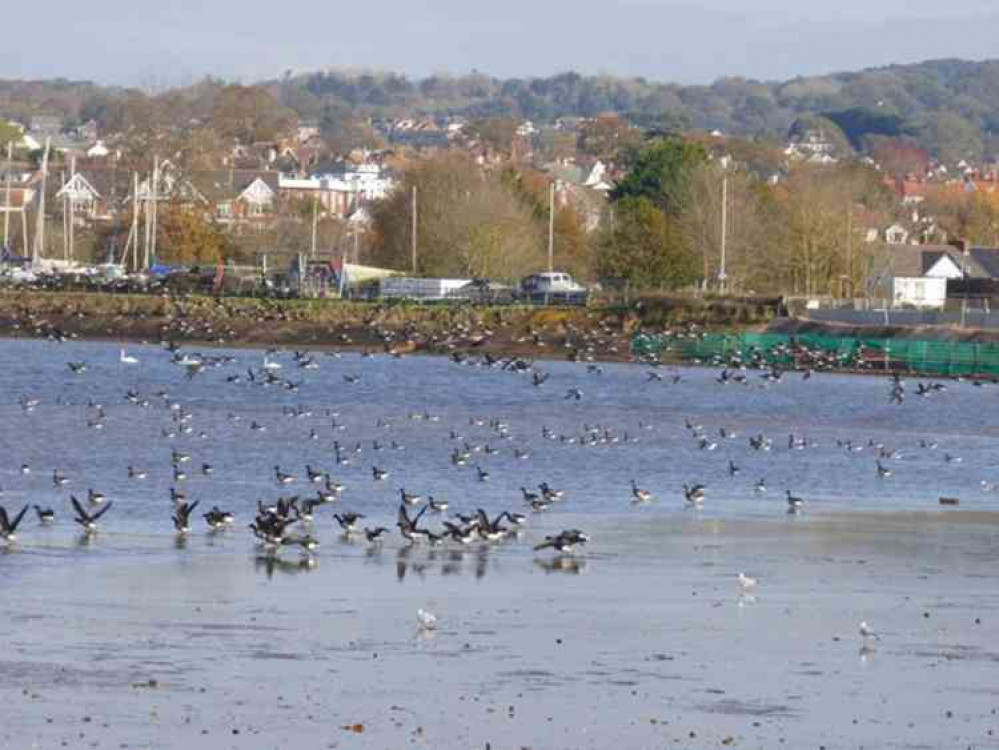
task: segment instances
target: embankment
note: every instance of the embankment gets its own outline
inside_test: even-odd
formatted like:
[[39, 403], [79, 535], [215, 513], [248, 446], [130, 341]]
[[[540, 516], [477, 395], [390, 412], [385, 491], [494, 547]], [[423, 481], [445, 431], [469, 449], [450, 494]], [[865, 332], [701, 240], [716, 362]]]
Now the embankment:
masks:
[[771, 301], [664, 298], [641, 299], [629, 305], [606, 305], [583, 308], [543, 308], [523, 306], [484, 307], [456, 304], [428, 305], [351, 302], [335, 300], [271, 300], [193, 296], [120, 295], [99, 293], [7, 290], [0, 292], [0, 336], [96, 339], [157, 342], [166, 341], [203, 345], [315, 348], [356, 348], [397, 352], [450, 353], [463, 350], [502, 356], [627, 360], [632, 336], [638, 330], [655, 333], [678, 328], [719, 330], [763, 325], [774, 316], [775, 308]]

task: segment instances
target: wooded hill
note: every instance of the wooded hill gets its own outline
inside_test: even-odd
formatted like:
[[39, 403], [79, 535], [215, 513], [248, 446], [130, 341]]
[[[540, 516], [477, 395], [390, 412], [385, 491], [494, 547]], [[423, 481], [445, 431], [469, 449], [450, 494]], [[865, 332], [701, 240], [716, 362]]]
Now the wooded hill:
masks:
[[[622, 114], [641, 127], [671, 131], [686, 129], [719, 130], [727, 134], [782, 139], [801, 115], [822, 115], [842, 130], [844, 142], [861, 149], [869, 136], [908, 137], [925, 150], [944, 159], [993, 157], [999, 150], [999, 60], [977, 62], [951, 59], [763, 83], [739, 77], [723, 78], [708, 86], [682, 86], [643, 79], [565, 73], [545, 78], [501, 79], [478, 73], [459, 76], [433, 76], [415, 81], [395, 73], [314, 72], [261, 82], [279, 104], [306, 119], [320, 119], [332, 110], [375, 118], [423, 115], [461, 115], [471, 118], [509, 116], [545, 123], [563, 117], [588, 117], [610, 112]], [[156, 119], [160, 125], [182, 124], [211, 110], [223, 82], [207, 79], [197, 84], [151, 97], [136, 91], [61, 80], [34, 82], [0, 81], [0, 114], [25, 120], [33, 114], [59, 114], [71, 123], [95, 119], [106, 133], [138, 119]]]

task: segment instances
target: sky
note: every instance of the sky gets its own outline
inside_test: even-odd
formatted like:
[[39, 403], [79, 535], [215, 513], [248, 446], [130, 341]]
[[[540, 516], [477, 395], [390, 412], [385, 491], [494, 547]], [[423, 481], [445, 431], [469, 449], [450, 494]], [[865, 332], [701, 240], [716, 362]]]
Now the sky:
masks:
[[533, 77], [574, 70], [688, 84], [707, 83], [725, 75], [771, 80], [945, 57], [984, 59], [999, 55], [999, 2], [992, 0], [838, 0], [815, 3], [799, 0], [433, 0], [303, 0], [288, 5], [241, 0], [87, 0], [46, 0], [43, 16], [52, 19], [40, 26], [39, 5], [12, 2], [3, 15], [8, 32], [0, 46], [0, 78], [64, 78], [153, 88], [191, 82], [208, 74], [246, 82], [279, 76], [286, 70], [297, 72], [331, 68], [373, 69], [406, 73], [411, 77], [476, 70], [500, 77]]

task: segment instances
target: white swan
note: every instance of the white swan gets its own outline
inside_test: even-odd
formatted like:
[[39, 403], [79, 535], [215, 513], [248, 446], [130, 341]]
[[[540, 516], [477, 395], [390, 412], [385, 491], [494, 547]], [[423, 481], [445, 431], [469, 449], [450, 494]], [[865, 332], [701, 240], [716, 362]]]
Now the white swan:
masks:
[[138, 364], [139, 360], [135, 357], [131, 355], [126, 354], [125, 349], [121, 347], [120, 351], [120, 355], [119, 359], [120, 363], [133, 365], [134, 364]]

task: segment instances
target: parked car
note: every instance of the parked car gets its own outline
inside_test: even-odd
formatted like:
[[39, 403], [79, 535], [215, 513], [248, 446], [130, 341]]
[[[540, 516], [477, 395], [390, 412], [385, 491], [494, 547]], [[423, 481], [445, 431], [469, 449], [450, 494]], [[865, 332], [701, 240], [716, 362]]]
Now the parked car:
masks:
[[588, 298], [588, 290], [574, 280], [569, 274], [561, 272], [544, 272], [529, 276], [523, 279], [519, 286], [519, 295], [520, 299], [536, 304], [575, 305], [586, 305]]

